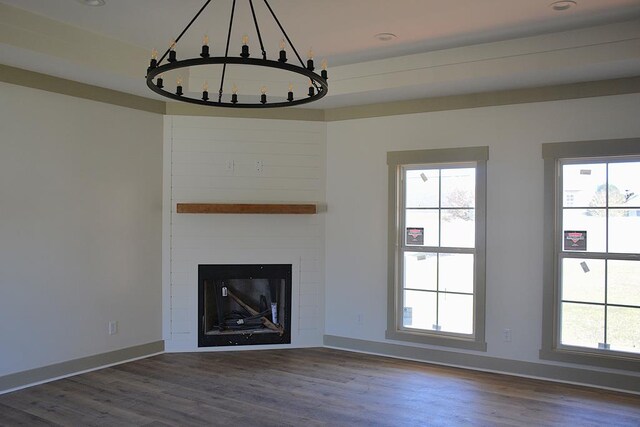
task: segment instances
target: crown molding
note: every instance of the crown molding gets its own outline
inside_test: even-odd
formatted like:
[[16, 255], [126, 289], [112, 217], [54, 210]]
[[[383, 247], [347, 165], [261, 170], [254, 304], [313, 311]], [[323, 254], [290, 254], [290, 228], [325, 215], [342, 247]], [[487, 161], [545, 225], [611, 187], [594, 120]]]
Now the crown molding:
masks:
[[0, 81], [7, 83], [46, 91], [115, 105], [159, 114], [166, 114], [166, 103], [139, 96], [74, 81], [0, 64]]
[[540, 102], [556, 101], [574, 99], [640, 93], [640, 76], [631, 77], [529, 88], [495, 91], [449, 96], [347, 107], [337, 108], [325, 110], [325, 120], [329, 122], [356, 119], [452, 110]]
[[165, 115], [270, 119], [329, 122], [462, 109], [575, 99], [640, 93], [640, 76], [520, 89], [505, 90], [411, 100], [327, 109], [310, 109], [294, 108], [272, 109], [241, 109], [215, 108], [155, 100], [22, 69], [0, 64], [0, 81], [7, 83], [115, 105]]

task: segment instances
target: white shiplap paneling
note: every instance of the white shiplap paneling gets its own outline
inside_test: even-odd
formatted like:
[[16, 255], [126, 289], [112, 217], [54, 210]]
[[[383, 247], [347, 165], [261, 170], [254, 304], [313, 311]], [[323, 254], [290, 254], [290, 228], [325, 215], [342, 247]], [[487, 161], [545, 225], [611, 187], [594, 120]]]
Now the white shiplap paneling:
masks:
[[292, 319], [292, 346], [322, 345], [324, 301], [324, 215], [230, 215], [176, 214], [176, 203], [237, 202], [275, 203], [284, 202], [325, 203], [326, 124], [322, 123], [291, 121], [172, 116], [167, 118], [165, 141], [172, 159], [165, 159], [165, 176], [170, 178], [170, 187], [164, 190], [170, 194], [170, 220], [165, 230], [171, 249], [165, 256], [171, 267], [167, 279], [170, 296], [165, 308], [165, 322], [168, 326], [167, 350], [197, 350], [197, 264], [256, 263], [285, 263], [293, 265]]

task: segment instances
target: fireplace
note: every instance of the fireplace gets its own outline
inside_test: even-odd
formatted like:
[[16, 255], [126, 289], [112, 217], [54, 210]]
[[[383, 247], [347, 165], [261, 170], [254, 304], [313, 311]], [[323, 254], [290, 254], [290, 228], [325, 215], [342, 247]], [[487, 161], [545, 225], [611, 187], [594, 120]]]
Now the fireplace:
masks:
[[291, 340], [291, 307], [292, 269], [290, 264], [229, 264], [225, 265], [199, 265], [198, 278], [198, 347], [272, 344], [289, 344]]

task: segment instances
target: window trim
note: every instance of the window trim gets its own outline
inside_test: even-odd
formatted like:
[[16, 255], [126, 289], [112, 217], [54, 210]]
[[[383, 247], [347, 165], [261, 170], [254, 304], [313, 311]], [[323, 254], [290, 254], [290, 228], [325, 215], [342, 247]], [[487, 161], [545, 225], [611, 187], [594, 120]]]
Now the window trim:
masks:
[[640, 370], [640, 355], [635, 356], [627, 353], [608, 350], [588, 349], [559, 344], [559, 303], [560, 299], [558, 255], [560, 249], [557, 237], [559, 224], [558, 213], [562, 203], [562, 192], [559, 187], [561, 159], [599, 158], [640, 155], [640, 138], [629, 138], [627, 139], [601, 140], [549, 143], [542, 144], [542, 156], [544, 160], [544, 226], [543, 249], [543, 306], [541, 348], [539, 354], [540, 359], [597, 366], [606, 368], [632, 370], [636, 371]]
[[[486, 165], [488, 158], [489, 146], [387, 152], [388, 176], [388, 268], [387, 329], [385, 335], [387, 339], [473, 350], [486, 351], [487, 347], [485, 340], [486, 280]], [[399, 203], [402, 183], [400, 178], [402, 167], [426, 164], [432, 165], [465, 162], [476, 162], [476, 195], [475, 214], [476, 222], [475, 249], [476, 253], [475, 264], [474, 311], [474, 333], [473, 337], [458, 334], [429, 331], [409, 331], [401, 328], [402, 311], [399, 307], [400, 299], [401, 270], [400, 266], [401, 242], [404, 235], [400, 227], [401, 220]]]

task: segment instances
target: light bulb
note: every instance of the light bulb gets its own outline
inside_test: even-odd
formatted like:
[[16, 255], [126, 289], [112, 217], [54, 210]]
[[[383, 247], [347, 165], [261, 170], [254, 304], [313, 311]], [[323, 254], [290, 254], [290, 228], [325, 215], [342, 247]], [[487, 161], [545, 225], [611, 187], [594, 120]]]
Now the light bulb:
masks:
[[153, 50], [152, 48], [151, 58], [157, 60], [158, 55], [158, 51], [154, 48]]
[[181, 96], [183, 95], [183, 91], [182, 82], [183, 82], [182, 77], [178, 76], [176, 80], [177, 84], [176, 91], [176, 95]]
[[203, 58], [207, 58], [210, 56], [209, 49], [209, 39], [208, 35], [204, 35], [203, 38], [203, 43], [200, 55]]
[[311, 47], [308, 52], [308, 59], [312, 60], [314, 57], [314, 53]]
[[176, 46], [176, 42], [177, 41], [173, 40], [170, 45], [170, 48], [168, 62], [172, 63], [177, 61], [175, 48]]
[[242, 40], [242, 44], [246, 46], [248, 43], [249, 39], [248, 35], [244, 34], [246, 35], [243, 35]]
[[233, 94], [237, 94], [238, 90], [238, 88], [235, 83], [232, 86], [232, 92]]
[[310, 79], [309, 81], [308, 96], [311, 97], [315, 96], [315, 90], [314, 85], [312, 80]]
[[206, 80], [203, 85], [202, 99], [203, 101], [207, 101], [209, 100], [208, 83]]
[[260, 103], [264, 105], [265, 104], [267, 103], [267, 97], [266, 93], [267, 91], [267, 87], [262, 85], [261, 90], [262, 95], [261, 93]]
[[280, 45], [279, 57], [278, 61], [282, 63], [288, 62], [287, 61], [287, 60], [285, 48], [285, 40], [281, 38]]
[[327, 66], [327, 62], [326, 58], [323, 58], [321, 65], [322, 70], [321, 73], [321, 77], [325, 79], [326, 80], [328, 80]]
[[294, 100], [293, 93], [293, 84], [291, 83], [289, 83], [287, 98], [287, 101], [291, 102]]

